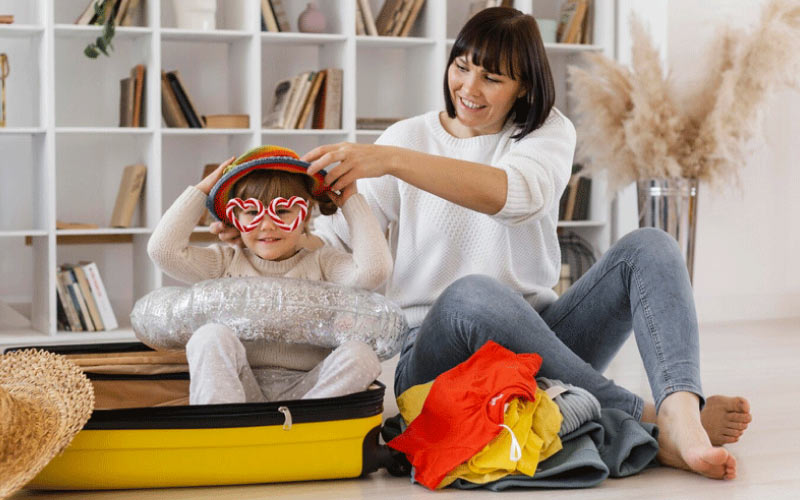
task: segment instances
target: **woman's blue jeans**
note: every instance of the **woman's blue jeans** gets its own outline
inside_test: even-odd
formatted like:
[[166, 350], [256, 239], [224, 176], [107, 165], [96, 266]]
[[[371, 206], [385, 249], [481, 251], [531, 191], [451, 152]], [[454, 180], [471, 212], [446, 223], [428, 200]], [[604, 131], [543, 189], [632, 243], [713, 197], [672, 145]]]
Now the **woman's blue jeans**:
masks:
[[538, 314], [521, 294], [489, 277], [478, 275], [467, 276], [456, 281], [441, 294], [420, 326], [411, 330], [404, 344], [395, 375], [395, 390], [398, 395], [411, 386], [429, 381], [467, 359], [487, 341], [492, 340], [517, 353], [534, 352], [540, 354], [543, 360], [539, 375], [585, 388], [597, 397], [602, 406], [620, 409], [640, 420], [643, 408], [643, 399], [604, 377], [602, 373], [633, 330], [657, 409], [666, 396], [677, 391], [688, 391], [698, 395], [703, 403], [699, 371], [698, 326], [689, 276], [678, 246], [673, 238], [661, 230], [646, 228], [633, 231], [618, 241], [565, 293]]

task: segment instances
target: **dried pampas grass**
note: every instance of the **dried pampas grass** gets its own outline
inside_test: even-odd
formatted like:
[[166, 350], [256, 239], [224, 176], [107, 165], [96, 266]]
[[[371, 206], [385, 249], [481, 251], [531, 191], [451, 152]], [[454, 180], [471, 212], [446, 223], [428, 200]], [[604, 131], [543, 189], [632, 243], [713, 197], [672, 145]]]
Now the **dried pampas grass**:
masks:
[[610, 190], [641, 179], [686, 177], [694, 178], [714, 184], [735, 179], [753, 144], [753, 138], [760, 137], [764, 101], [776, 89], [786, 85], [797, 87], [800, 62], [800, 0], [773, 0], [764, 6], [759, 24], [750, 34], [726, 30], [710, 49], [713, 63], [700, 89], [678, 101], [672, 83], [662, 70], [659, 55], [642, 23], [634, 17], [631, 22], [632, 41], [632, 70], [600, 54], [587, 54], [588, 71], [572, 65], [569, 69], [572, 96], [578, 116], [577, 128], [580, 139], [576, 157], [594, 170], [603, 169], [608, 172]]

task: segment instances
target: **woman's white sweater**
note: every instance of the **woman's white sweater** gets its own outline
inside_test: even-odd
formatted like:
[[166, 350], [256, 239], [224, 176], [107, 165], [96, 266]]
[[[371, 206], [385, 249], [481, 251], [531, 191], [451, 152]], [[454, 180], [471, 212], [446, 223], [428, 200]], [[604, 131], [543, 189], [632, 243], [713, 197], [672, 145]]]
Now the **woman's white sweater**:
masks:
[[[431, 112], [398, 122], [387, 129], [375, 144], [398, 146], [426, 153], [490, 165], [505, 171], [508, 179], [507, 199], [502, 209], [494, 215], [487, 215], [452, 203], [388, 175], [380, 178], [359, 179], [358, 190], [366, 199], [384, 230], [390, 229], [390, 245], [394, 259], [394, 271], [386, 286], [385, 295], [402, 307], [411, 326], [420, 324], [433, 303], [446, 287], [461, 277], [471, 274], [488, 275], [520, 292], [538, 311], [557, 297], [552, 290], [558, 279], [561, 261], [556, 229], [560, 196], [570, 177], [576, 141], [575, 129], [569, 120], [555, 108], [542, 126], [518, 141], [511, 138], [518, 130], [510, 120], [499, 133], [468, 138], [455, 138], [440, 125], [439, 112]], [[314, 231], [329, 244], [347, 248], [351, 243], [346, 220], [339, 214], [332, 217], [317, 219]]]

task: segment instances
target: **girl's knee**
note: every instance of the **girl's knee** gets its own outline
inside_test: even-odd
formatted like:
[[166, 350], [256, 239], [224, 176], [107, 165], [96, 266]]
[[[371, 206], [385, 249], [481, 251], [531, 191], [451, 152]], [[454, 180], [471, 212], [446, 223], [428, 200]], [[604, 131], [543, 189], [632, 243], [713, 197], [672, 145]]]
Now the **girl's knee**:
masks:
[[337, 350], [345, 358], [345, 362], [351, 367], [360, 371], [373, 379], [377, 378], [381, 371], [381, 363], [371, 346], [361, 341], [355, 340], [350, 340], [341, 344]]
[[241, 344], [234, 331], [225, 325], [210, 323], [197, 329], [192, 335], [186, 345], [186, 350], [204, 349], [213, 345], [224, 347], [236, 346], [236, 344]]

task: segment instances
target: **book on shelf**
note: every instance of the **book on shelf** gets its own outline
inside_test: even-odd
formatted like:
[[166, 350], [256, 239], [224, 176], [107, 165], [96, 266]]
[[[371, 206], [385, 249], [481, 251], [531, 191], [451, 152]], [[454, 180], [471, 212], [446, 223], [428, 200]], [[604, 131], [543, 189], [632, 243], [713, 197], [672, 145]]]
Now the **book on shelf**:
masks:
[[89, 0], [83, 11], [79, 15], [76, 19], [74, 24], [81, 25], [86, 25], [90, 24], [92, 20], [95, 16], [95, 0]]
[[383, 36], [387, 36], [391, 34], [395, 20], [402, 8], [404, 0], [384, 0], [381, 8], [375, 20], [376, 28], [379, 35]]
[[139, 127], [143, 125], [145, 121], [145, 79], [146, 71], [144, 65], [138, 63], [131, 71], [130, 76], [120, 80], [120, 100], [119, 127]]
[[364, 17], [360, 3], [356, 1], [356, 11], [355, 15], [356, 19], [356, 35], [366, 35], [366, 30]]
[[14, 15], [10, 15], [0, 14], [0, 24], [13, 24], [14, 22]]
[[360, 130], [382, 130], [399, 121], [403, 118], [392, 118], [370, 117], [358, 117], [356, 120], [356, 128]]
[[307, 71], [299, 74], [299, 80], [297, 89], [291, 97], [287, 114], [287, 120], [283, 128], [290, 129], [296, 129], [302, 107], [304, 104], [304, 100], [313, 82], [316, 72], [312, 71]]
[[325, 76], [315, 102], [312, 124], [312, 129], [341, 129], [342, 92], [342, 88], [343, 70], [339, 68], [328, 68], [324, 70]]
[[125, 16], [127, 10], [131, 0], [117, 0], [114, 16], [114, 22], [115, 26], [120, 26]]
[[416, 1], [417, 0], [403, 0], [402, 6], [396, 14], [392, 27], [391, 31], [390, 36], [399, 36], [403, 29], [405, 23]]
[[557, 28], [556, 38], [559, 43], [579, 43], [579, 38], [588, 6], [588, 0], [566, 0], [562, 6], [559, 16], [559, 22]]
[[116, 227], [125, 228], [130, 227], [133, 217], [135, 209], [141, 196], [146, 176], [146, 166], [141, 164], [126, 166], [123, 171], [110, 223], [110, 227]]
[[304, 102], [298, 119], [295, 128], [300, 129], [304, 129], [309, 117], [311, 116], [311, 112], [322, 84], [325, 78], [325, 73], [322, 71], [316, 71], [314, 74], [309, 90], [303, 98]]
[[134, 103], [134, 85], [132, 80], [129, 76], [120, 80], [120, 97], [119, 120], [119, 127], [130, 127], [132, 122], [133, 109]]
[[586, 10], [581, 28], [579, 34], [579, 40], [575, 43], [585, 44], [589, 44], [593, 43], [594, 10], [592, 0], [586, 0]]
[[560, 199], [559, 208], [559, 220], [563, 221], [584, 220], [588, 220], [591, 189], [591, 179], [581, 175], [582, 166], [576, 163], [573, 167], [572, 174], [563, 194]]
[[203, 115], [202, 117], [206, 127], [209, 128], [226, 128], [245, 129], [249, 128], [249, 114], [217, 114], [215, 115]]
[[95, 262], [80, 262], [81, 267], [87, 279], [92, 295], [96, 302], [98, 310], [104, 329], [109, 330], [115, 329], [119, 326], [116, 318], [98, 268]]
[[59, 230], [63, 229], [66, 230], [76, 230], [97, 229], [100, 227], [96, 224], [91, 223], [71, 222], [67, 222], [60, 220], [56, 220], [56, 229]]
[[273, 98], [269, 111], [265, 113], [265, 117], [262, 124], [263, 128], [281, 128], [289, 101], [290, 93], [294, 79], [281, 80], [277, 83], [273, 92]]
[[105, 329], [99, 312], [97, 303], [91, 289], [84, 270], [80, 265], [74, 266], [68, 264], [64, 266], [72, 272], [79, 287], [82, 297], [87, 309], [89, 318], [90, 319], [94, 330], [100, 331]]
[[261, 20], [264, 27], [264, 31], [275, 32], [279, 32], [280, 30], [275, 16], [271, 6], [269, 0], [261, 0]]
[[204, 125], [190, 96], [178, 71], [175, 70], [166, 72], [167, 79], [174, 94], [181, 110], [191, 128], [204, 128]]
[[287, 13], [284, 5], [282, 0], [269, 0], [270, 5], [274, 14], [278, 27], [281, 32], [287, 32], [291, 31]]
[[141, 0], [89, 0], [85, 8], [76, 19], [74, 24], [81, 25], [87, 25], [98, 24], [99, 19], [97, 15], [96, 5], [101, 6], [105, 6], [106, 9], [110, 9], [109, 15], [111, 16], [112, 22], [115, 26], [127, 26], [138, 25], [141, 20]]
[[372, 36], [378, 36], [378, 32], [375, 19], [372, 12], [369, 0], [357, 0], [357, 8], [362, 17], [364, 28], [364, 34]]
[[181, 109], [176, 96], [169, 82], [165, 71], [161, 72], [162, 115], [168, 127], [177, 128], [188, 128], [189, 124]]
[[144, 0], [130, 0], [123, 17], [120, 26], [140, 26], [144, 24], [143, 19], [144, 11], [143, 6]]
[[70, 282], [64, 274], [59, 270], [56, 274], [56, 288], [58, 301], [62, 308], [67, 321], [64, 326], [69, 328], [63, 328], [72, 331], [81, 331], [82, 328], [78, 314], [68, 288]]
[[94, 327], [87, 307], [74, 273], [68, 267], [62, 266], [59, 269], [59, 275], [63, 281], [64, 286], [68, 297], [67, 304], [70, 304], [74, 311], [78, 320], [77, 325], [73, 325], [73, 331], [93, 331]]
[[403, 37], [407, 37], [413, 27], [418, 16], [426, 0], [415, 0], [409, 12], [404, 21], [402, 28], [399, 33], [399, 36]]
[[145, 97], [144, 93], [145, 89], [145, 75], [146, 73], [144, 64], [138, 64], [131, 70], [131, 78], [133, 79], [134, 93], [133, 113], [131, 117], [131, 122], [129, 126], [136, 127], [141, 127], [145, 122]]

